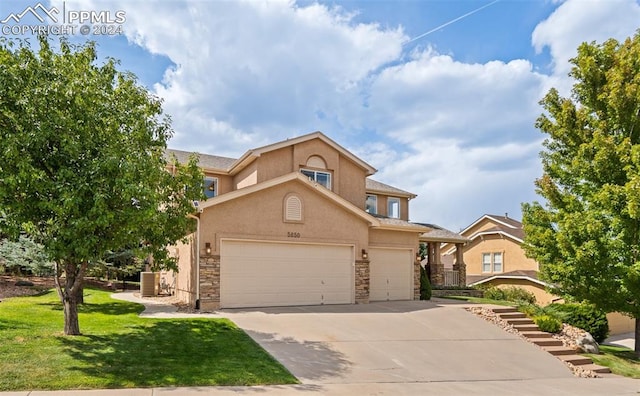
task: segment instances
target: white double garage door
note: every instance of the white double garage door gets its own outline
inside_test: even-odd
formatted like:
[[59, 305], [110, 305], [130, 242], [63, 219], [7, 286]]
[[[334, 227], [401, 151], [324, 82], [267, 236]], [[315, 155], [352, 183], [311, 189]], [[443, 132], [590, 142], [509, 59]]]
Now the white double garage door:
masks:
[[[224, 308], [335, 304], [349, 304], [354, 302], [355, 294], [354, 266], [355, 258], [353, 245], [264, 242], [236, 240], [222, 240], [221, 246], [220, 289], [220, 304]], [[408, 300], [413, 298], [413, 266], [411, 249], [371, 248], [369, 252], [370, 266], [370, 301]]]

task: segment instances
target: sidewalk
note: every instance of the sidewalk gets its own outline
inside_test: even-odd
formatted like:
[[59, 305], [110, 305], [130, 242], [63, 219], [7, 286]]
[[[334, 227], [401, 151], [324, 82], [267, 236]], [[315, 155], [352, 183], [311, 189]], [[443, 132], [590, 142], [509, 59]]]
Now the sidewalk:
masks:
[[602, 344], [608, 345], [624, 347], [634, 350], [635, 346], [635, 333], [631, 332], [608, 337]]

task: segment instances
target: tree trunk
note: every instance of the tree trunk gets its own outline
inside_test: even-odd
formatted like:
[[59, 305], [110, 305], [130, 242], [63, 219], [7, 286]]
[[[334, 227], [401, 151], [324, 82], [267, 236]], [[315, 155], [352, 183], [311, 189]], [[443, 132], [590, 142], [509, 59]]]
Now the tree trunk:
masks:
[[77, 288], [76, 297], [77, 304], [84, 304], [84, 286], [82, 281], [82, 284]]
[[[72, 261], [69, 261], [64, 264], [64, 271], [60, 270], [58, 263], [55, 264], [56, 273], [54, 278], [57, 291], [63, 305], [64, 321], [64, 335], [80, 335], [78, 315], [78, 295], [82, 293], [82, 286], [84, 275], [86, 268], [86, 263], [78, 264]], [[64, 272], [65, 278], [64, 288], [62, 287], [60, 277]]]
[[640, 356], [640, 318], [636, 317], [635, 320], [635, 341], [634, 350], [636, 354], [636, 355]]

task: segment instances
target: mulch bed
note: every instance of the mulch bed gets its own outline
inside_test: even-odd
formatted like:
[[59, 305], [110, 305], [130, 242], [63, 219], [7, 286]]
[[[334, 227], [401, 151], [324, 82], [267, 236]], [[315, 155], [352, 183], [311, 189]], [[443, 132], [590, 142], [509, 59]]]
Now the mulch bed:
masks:
[[[21, 277], [2, 275], [0, 278], [0, 299], [14, 297], [35, 295], [52, 288], [55, 287], [53, 278], [47, 277]], [[34, 286], [19, 286], [15, 284], [20, 281], [26, 281], [31, 282]]]

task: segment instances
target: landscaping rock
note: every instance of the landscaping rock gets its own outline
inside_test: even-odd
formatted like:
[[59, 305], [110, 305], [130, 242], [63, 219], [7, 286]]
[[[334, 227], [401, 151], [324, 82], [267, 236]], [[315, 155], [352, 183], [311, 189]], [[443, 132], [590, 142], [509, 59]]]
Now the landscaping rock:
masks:
[[587, 331], [587, 333], [577, 339], [576, 342], [577, 346], [585, 353], [598, 354], [600, 353], [598, 344], [591, 335]]
[[34, 283], [30, 281], [22, 280], [20, 280], [15, 283], [15, 286], [34, 286]]

